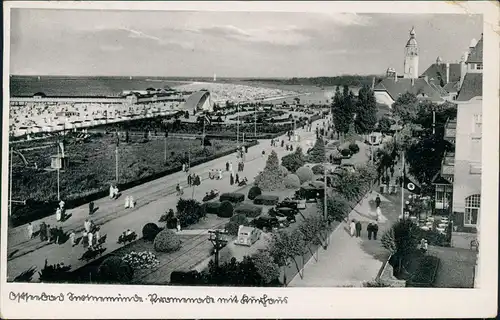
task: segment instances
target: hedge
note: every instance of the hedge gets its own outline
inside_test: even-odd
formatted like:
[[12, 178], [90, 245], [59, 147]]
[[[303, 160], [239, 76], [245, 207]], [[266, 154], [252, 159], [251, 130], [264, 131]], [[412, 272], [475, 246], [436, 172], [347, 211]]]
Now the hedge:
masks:
[[[10, 218], [10, 224], [14, 227], [52, 215], [59, 205], [59, 201], [35, 201], [27, 198], [26, 203], [26, 210], [20, 210], [20, 214], [14, 213]], [[73, 199], [64, 199], [66, 209], [71, 209], [105, 197], [109, 196], [109, 187], [105, 187], [100, 191], [89, 193]], [[146, 177], [118, 185], [118, 189], [122, 192], [133, 187], [149, 182], [180, 171], [182, 170], [182, 166], [180, 165], [177, 167], [173, 168], [147, 176]], [[237, 151], [237, 148], [233, 148], [223, 152], [219, 153], [200, 159], [191, 162], [191, 167], [193, 167], [213, 160], [222, 157], [232, 154]], [[259, 142], [255, 140], [244, 144], [249, 147], [256, 146]]]
[[101, 264], [98, 269], [98, 278], [99, 282], [108, 283], [128, 283], [132, 280], [134, 272], [133, 268], [126, 262], [119, 257], [115, 256], [110, 256], [104, 260]]
[[253, 218], [258, 217], [262, 212], [262, 207], [255, 206], [250, 204], [241, 204], [234, 210], [234, 214], [236, 215], [238, 214], [242, 214], [246, 216], [246, 217]]
[[254, 199], [254, 204], [261, 205], [276, 205], [279, 201], [279, 196], [271, 195], [260, 195]]
[[221, 202], [219, 201], [215, 201], [211, 202], [208, 202], [203, 204], [202, 206], [203, 206], [206, 213], [211, 214], [217, 214], [220, 208], [221, 204]]
[[143, 239], [147, 241], [154, 241], [154, 240], [156, 236], [161, 230], [155, 223], [148, 223], [143, 227], [142, 231]]
[[262, 193], [261, 189], [257, 186], [252, 186], [249, 191], [248, 194], [248, 199], [253, 200], [258, 196], [262, 194]]
[[232, 217], [234, 209], [232, 203], [228, 201], [223, 201], [221, 204], [217, 214], [219, 217], [228, 218]]
[[228, 201], [232, 203], [234, 203], [243, 202], [245, 199], [245, 195], [241, 193], [224, 193], [220, 195], [219, 200], [221, 202]]
[[159, 252], [171, 252], [176, 251], [180, 249], [181, 242], [180, 237], [176, 233], [171, 230], [163, 230], [157, 234], [154, 240], [154, 249]]
[[440, 259], [434, 256], [426, 255], [421, 259], [417, 269], [410, 279], [407, 283], [408, 286], [415, 287], [432, 287], [435, 281], [438, 267], [439, 267]]

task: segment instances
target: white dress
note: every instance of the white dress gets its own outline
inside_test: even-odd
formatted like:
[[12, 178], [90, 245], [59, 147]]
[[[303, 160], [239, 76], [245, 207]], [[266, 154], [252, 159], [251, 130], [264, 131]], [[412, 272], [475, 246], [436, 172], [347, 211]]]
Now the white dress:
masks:
[[130, 199], [127, 195], [127, 197], [125, 197], [125, 202], [124, 206], [125, 208], [129, 208], [130, 206]]
[[57, 221], [61, 221], [62, 213], [61, 209], [59, 207], [56, 211], [56, 219]]
[[129, 198], [129, 208], [134, 208], [135, 206], [134, 198], [131, 196]]
[[350, 224], [350, 235], [353, 236], [354, 236], [355, 232], [355, 224], [356, 223], [352, 222]]

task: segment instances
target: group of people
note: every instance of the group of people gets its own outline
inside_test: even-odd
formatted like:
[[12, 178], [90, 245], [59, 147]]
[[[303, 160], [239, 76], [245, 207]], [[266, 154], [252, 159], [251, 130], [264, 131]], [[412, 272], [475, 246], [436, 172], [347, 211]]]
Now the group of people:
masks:
[[64, 220], [65, 216], [65, 203], [62, 199], [59, 203], [59, 207], [56, 210], [56, 220], [59, 222]]
[[[281, 140], [281, 143], [280, 140], [276, 138], [277, 139], [271, 139], [271, 146], [274, 147], [278, 147], [279, 144], [281, 147], [281, 148], [285, 147], [287, 151], [293, 151], [293, 145], [291, 144], [285, 144], [285, 140]], [[290, 141], [290, 137], [289, 135], [289, 139]]]
[[134, 208], [136, 203], [133, 197], [133, 196], [129, 195], [131, 196], [126, 196], [125, 199], [124, 207], [127, 209], [128, 208]]
[[222, 170], [220, 169], [211, 169], [209, 172], [209, 178], [212, 180], [216, 179], [217, 180], [221, 180], [223, 176]]
[[187, 171], [188, 173], [190, 168], [189, 164], [183, 163], [182, 166], [182, 171], [187, 173]]
[[112, 184], [111, 183], [109, 191], [109, 195], [110, 199], [117, 199], [119, 195], [119, 191], [117, 186]]
[[201, 184], [201, 180], [199, 176], [194, 173], [190, 174], [188, 174], [187, 179], [188, 186], [199, 186]]
[[[101, 245], [100, 227], [95, 225], [92, 220], [86, 219], [84, 223], [84, 230], [82, 234], [82, 245], [91, 249], [98, 247]], [[73, 230], [70, 234], [70, 238], [72, 246], [76, 246], [76, 234]]]

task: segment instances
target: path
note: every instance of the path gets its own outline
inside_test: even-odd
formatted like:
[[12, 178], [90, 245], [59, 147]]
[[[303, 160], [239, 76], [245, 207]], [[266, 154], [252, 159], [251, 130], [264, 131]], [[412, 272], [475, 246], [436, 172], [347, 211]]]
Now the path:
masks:
[[[178, 198], [173, 194], [176, 182], [186, 183], [186, 174], [179, 172], [124, 191], [120, 199], [115, 201], [111, 200], [107, 197], [96, 201], [95, 205], [100, 208], [92, 217], [95, 223], [101, 226], [101, 235], [107, 234], [106, 248], [108, 253], [122, 246], [116, 243], [117, 238], [125, 229], [130, 228], [140, 234], [144, 224], [151, 222], [157, 222], [160, 216], [170, 208], [175, 208]], [[8, 279], [12, 279], [32, 266], [37, 266], [39, 271], [43, 266], [45, 259], [48, 258], [50, 264], [64, 262], [65, 265], [71, 265], [73, 269], [83, 265], [78, 259], [84, 253], [84, 249], [81, 245], [72, 247], [69, 241], [62, 245], [41, 243], [39, 238], [27, 241], [25, 233], [26, 225], [9, 230], [9, 252], [12, 256], [8, 263], [7, 269]], [[270, 140], [262, 140], [260, 144], [249, 149], [244, 174], [251, 181], [264, 168], [270, 148]], [[200, 200], [209, 190], [218, 189], [221, 193], [233, 191], [238, 187], [229, 185], [227, 173], [222, 181], [206, 179], [195, 190], [194, 198]], [[84, 220], [88, 218], [88, 206], [84, 205], [70, 210], [71, 218], [62, 224], [63, 231], [76, 230], [82, 230]], [[191, 168], [193, 172], [205, 177], [209, 168], [222, 168], [229, 159], [236, 165], [236, 159], [234, 154]], [[127, 195], [133, 195], [138, 205], [133, 209], [124, 209], [123, 200]], [[299, 133], [302, 137], [300, 144], [304, 146], [314, 137], [314, 133], [299, 129]], [[41, 219], [51, 225], [56, 225], [55, 216]], [[282, 148], [275, 148], [280, 158], [289, 152]], [[193, 188], [185, 188], [185, 197], [191, 197]], [[261, 155], [262, 150], [266, 150], [266, 157]], [[37, 227], [41, 220], [34, 223]]]
[[[347, 223], [343, 222], [331, 234], [328, 248], [319, 252], [320, 260], [310, 259], [304, 269], [304, 275], [302, 279], [298, 273], [289, 284], [290, 287], [326, 287], [361, 286], [364, 282], [372, 280], [376, 277], [383, 263], [388, 258], [388, 252], [382, 247], [380, 239], [386, 230], [399, 218], [401, 203], [399, 189], [397, 194], [389, 195], [382, 195], [374, 191], [367, 194], [360, 203], [356, 205], [349, 215], [349, 220], [355, 219], [362, 222], [361, 238], [352, 238], [349, 233]], [[378, 194], [381, 199], [381, 208], [383, 219], [378, 223], [379, 227], [377, 240], [368, 240], [366, 228], [369, 222], [375, 222], [376, 214], [375, 198]]]

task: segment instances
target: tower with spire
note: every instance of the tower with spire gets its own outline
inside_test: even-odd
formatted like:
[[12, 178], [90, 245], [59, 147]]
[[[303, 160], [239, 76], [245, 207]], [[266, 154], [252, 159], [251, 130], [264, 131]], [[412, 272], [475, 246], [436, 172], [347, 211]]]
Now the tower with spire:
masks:
[[418, 78], [419, 73], [418, 72], [419, 57], [418, 54], [418, 45], [415, 36], [415, 29], [413, 26], [410, 32], [410, 37], [405, 47], [404, 73], [404, 78], [410, 78], [414, 79]]

